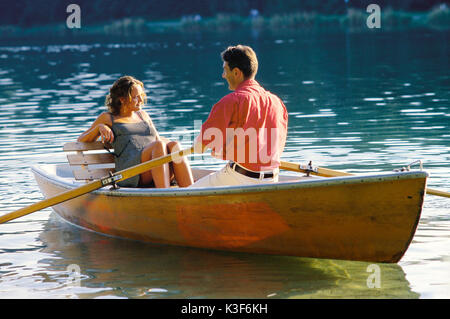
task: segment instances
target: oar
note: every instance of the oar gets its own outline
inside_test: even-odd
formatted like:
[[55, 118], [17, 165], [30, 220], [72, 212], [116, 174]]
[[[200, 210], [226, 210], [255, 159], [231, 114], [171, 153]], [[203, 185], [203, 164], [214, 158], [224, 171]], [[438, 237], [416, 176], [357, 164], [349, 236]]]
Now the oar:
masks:
[[[314, 168], [309, 165], [305, 165], [299, 164], [283, 161], [281, 161], [280, 168], [281, 169], [298, 172], [311, 173], [311, 174], [326, 177], [350, 176], [355, 174], [353, 174], [341, 171], [333, 170], [326, 168], [318, 167], [314, 167]], [[450, 193], [444, 191], [433, 189], [426, 187], [426, 194], [432, 195], [450, 198]]]
[[130, 178], [159, 166], [176, 160], [182, 157], [190, 154], [194, 151], [194, 147], [191, 148], [172, 153], [134, 166], [115, 173], [110, 176], [90, 182], [84, 185], [57, 195], [18, 210], [4, 215], [0, 217], [0, 224], [4, 223], [9, 221], [29, 214], [80, 196], [98, 189], [105, 186]]

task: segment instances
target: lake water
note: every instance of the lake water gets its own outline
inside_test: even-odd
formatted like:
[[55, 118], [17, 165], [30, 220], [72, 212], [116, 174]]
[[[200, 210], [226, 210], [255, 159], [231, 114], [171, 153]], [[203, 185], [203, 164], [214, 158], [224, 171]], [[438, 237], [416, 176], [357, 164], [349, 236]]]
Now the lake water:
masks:
[[[257, 81], [284, 100], [289, 112], [289, 133], [283, 159], [313, 164], [356, 173], [390, 171], [421, 159], [430, 176], [428, 186], [450, 191], [450, 115], [449, 32], [415, 31], [398, 32], [301, 34], [297, 33], [264, 34], [241, 32], [231, 35], [155, 35], [138, 38], [78, 38], [59, 40], [0, 41], [0, 214], [4, 214], [41, 200], [42, 196], [30, 171], [31, 165], [66, 162], [61, 145], [76, 138], [104, 110], [103, 101], [110, 86], [120, 75], [131, 74], [144, 82], [149, 99], [145, 107], [162, 135], [180, 140], [183, 146], [189, 146], [215, 102], [228, 92], [222, 73], [221, 51], [231, 44], [244, 43], [252, 46], [258, 54], [260, 65]], [[64, 222], [50, 208], [0, 225], [0, 298], [450, 298], [450, 199], [427, 195], [418, 229], [407, 252], [398, 264], [380, 264], [381, 288], [369, 288], [367, 284], [369, 263], [359, 262], [230, 253], [154, 245], [111, 238], [76, 228]], [[193, 166], [221, 167], [223, 163], [208, 156], [190, 157]], [[79, 280], [75, 286], [69, 264], [79, 268]]]

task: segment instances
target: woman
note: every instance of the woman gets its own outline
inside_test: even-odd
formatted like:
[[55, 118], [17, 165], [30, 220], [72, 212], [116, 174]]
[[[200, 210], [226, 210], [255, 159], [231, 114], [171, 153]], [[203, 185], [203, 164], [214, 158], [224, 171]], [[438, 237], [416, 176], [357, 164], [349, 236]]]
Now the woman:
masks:
[[[160, 137], [149, 115], [141, 107], [146, 98], [142, 82], [130, 76], [123, 76], [116, 81], [110, 89], [110, 93], [107, 95], [105, 103], [108, 108], [108, 112], [104, 112], [97, 118], [89, 129], [79, 136], [78, 142], [95, 142], [100, 136], [102, 143], [110, 143], [114, 148], [116, 170], [122, 170], [146, 161], [180, 150], [179, 143]], [[179, 187], [187, 187], [193, 183], [192, 173], [188, 161], [184, 157], [180, 160], [162, 165], [146, 172], [118, 183], [121, 187], [146, 187], [151, 186], [153, 181], [156, 188], [168, 188], [174, 176]]]

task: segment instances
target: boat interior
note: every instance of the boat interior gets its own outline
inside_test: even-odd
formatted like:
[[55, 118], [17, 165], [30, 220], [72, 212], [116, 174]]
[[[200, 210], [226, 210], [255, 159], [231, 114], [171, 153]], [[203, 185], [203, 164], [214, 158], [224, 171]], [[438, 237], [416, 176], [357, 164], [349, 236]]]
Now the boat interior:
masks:
[[[42, 165], [36, 168], [39, 171], [49, 179], [58, 180], [63, 183], [75, 186], [79, 186], [91, 181], [103, 178], [115, 172], [115, 162], [110, 146], [106, 146], [99, 142], [86, 143], [74, 142], [69, 142], [64, 145], [63, 150], [67, 155], [68, 163], [64, 164], [60, 164]], [[310, 182], [319, 182], [325, 179], [330, 181], [333, 180], [333, 183], [340, 183], [350, 179], [359, 178], [363, 178], [363, 176], [341, 176], [332, 178], [313, 175], [307, 175], [296, 170], [294, 165], [294, 170], [280, 170], [278, 183], [270, 183], [264, 185], [284, 184], [283, 186], [290, 184], [300, 184], [304, 185]], [[209, 174], [214, 172], [214, 170], [195, 167], [192, 167], [193, 176], [195, 181]], [[393, 175], [397, 176], [400, 173], [393, 173], [387, 174], [383, 172], [368, 174], [373, 176], [378, 174], [385, 175], [383, 178], [393, 178]], [[171, 188], [178, 188], [178, 185], [172, 185]]]
[[[115, 162], [112, 151], [112, 146], [103, 144], [98, 141], [93, 143], [68, 142], [64, 145], [63, 150], [67, 154], [68, 164], [60, 164], [52, 166], [43, 165], [40, 169], [43, 169], [47, 175], [53, 176], [66, 182], [72, 183], [80, 185], [87, 181], [96, 180], [108, 176], [110, 172], [115, 173]], [[287, 172], [280, 172], [279, 179], [279, 183], [288, 182], [295, 182], [305, 180], [321, 179], [324, 177], [312, 176], [307, 176], [302, 173], [285, 171]], [[214, 172], [214, 170], [197, 168], [193, 167], [192, 170], [194, 182], [207, 175]], [[176, 184], [171, 187], [177, 187]]]
[[[67, 164], [48, 164], [46, 165], [39, 165], [39, 169], [44, 171], [46, 175], [64, 181], [65, 183], [81, 185], [87, 181], [80, 181], [75, 180], [74, 173], [75, 168]], [[285, 172], [281, 171], [279, 177], [279, 183], [296, 182], [306, 180], [312, 180], [323, 179], [326, 177], [315, 176], [311, 175], [307, 177], [305, 173]], [[195, 181], [215, 171], [211, 169], [204, 169], [192, 167], [192, 171], [193, 175]], [[100, 164], [95, 168], [102, 169], [108, 168], [108, 164]], [[170, 186], [174, 188], [178, 188], [177, 184]], [[114, 168], [109, 165], [112, 170]]]

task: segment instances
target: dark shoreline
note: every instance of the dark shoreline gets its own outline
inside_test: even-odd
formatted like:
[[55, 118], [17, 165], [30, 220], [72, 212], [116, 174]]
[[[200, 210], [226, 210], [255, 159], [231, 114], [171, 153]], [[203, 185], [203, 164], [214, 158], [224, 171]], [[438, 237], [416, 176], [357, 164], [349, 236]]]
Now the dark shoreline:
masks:
[[251, 32], [310, 32], [333, 31], [366, 32], [377, 32], [401, 30], [418, 28], [436, 30], [450, 30], [450, 9], [445, 6], [436, 8], [428, 12], [406, 12], [389, 9], [381, 10], [380, 28], [369, 28], [366, 22], [370, 14], [361, 10], [351, 9], [344, 15], [327, 15], [305, 12], [300, 12], [285, 14], [278, 14], [268, 17], [260, 16], [248, 17], [226, 14], [218, 14], [214, 17], [204, 18], [198, 16], [187, 16], [177, 20], [153, 21], [142, 18], [126, 18], [109, 22], [104, 22], [94, 25], [83, 25], [78, 29], [69, 29], [65, 23], [36, 26], [28, 28], [8, 25], [0, 27], [0, 40], [11, 39], [48, 37], [57, 38], [69, 38], [83, 36], [137, 36], [170, 33], [227, 33], [239, 30], [247, 30]]

